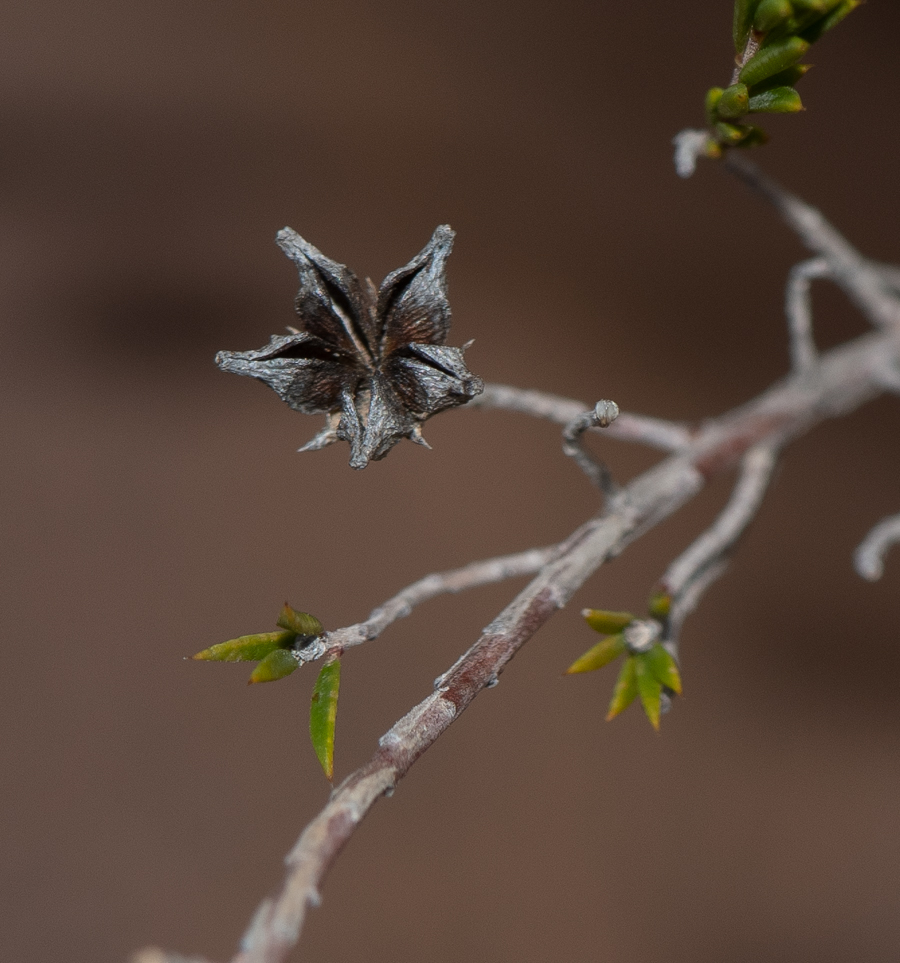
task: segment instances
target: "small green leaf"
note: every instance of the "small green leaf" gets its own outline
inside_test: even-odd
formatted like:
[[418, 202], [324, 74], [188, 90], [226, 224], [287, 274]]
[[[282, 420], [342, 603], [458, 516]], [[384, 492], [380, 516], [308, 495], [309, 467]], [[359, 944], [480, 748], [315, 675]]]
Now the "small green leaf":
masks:
[[735, 0], [733, 26], [733, 39], [736, 53], [741, 54], [748, 39], [756, 10], [760, 0]]
[[719, 99], [716, 110], [720, 117], [727, 120], [737, 119], [747, 113], [749, 98], [747, 86], [741, 82], [726, 88]]
[[788, 68], [801, 59], [809, 47], [809, 42], [797, 36], [791, 36], [761, 48], [742, 68], [738, 79], [749, 87], [759, 83], [767, 78]]
[[644, 657], [650, 670], [660, 683], [680, 695], [682, 692], [682, 684], [677, 664], [671, 654], [660, 644], [656, 644]]
[[575, 674], [593, 671], [602, 667], [617, 658], [625, 649], [624, 637], [620, 634], [616, 634], [607, 637], [590, 649], [579, 658], [566, 670], [567, 674]]
[[861, 0], [845, 0], [830, 13], [819, 20], [802, 33], [802, 38], [811, 43], [817, 41], [825, 33], [835, 26], [860, 5]]
[[619, 674], [605, 720], [610, 721], [618, 715], [632, 703], [638, 694], [635, 665], [635, 656], [629, 656], [625, 660]]
[[724, 91], [722, 87], [713, 87], [707, 92], [705, 102], [705, 108], [708, 122], [713, 125], [718, 118], [717, 107], [719, 101]]
[[791, 18], [794, 12], [794, 8], [789, 0], [761, 0], [754, 17], [753, 24], [753, 29], [760, 33], [766, 33]]
[[803, 108], [800, 96], [792, 87], [776, 87], [749, 98], [749, 111], [755, 113], [767, 112], [784, 113], [800, 112]]
[[616, 612], [592, 609], [583, 609], [581, 614], [591, 628], [602, 634], [613, 634], [619, 632], [636, 619], [633, 614], [626, 612]]
[[259, 661], [275, 650], [290, 648], [296, 637], [293, 631], [278, 631], [244, 636], [214, 645], [196, 654], [192, 658], [196, 660], [210, 660], [231, 662], [240, 661]]
[[333, 776], [334, 737], [341, 669], [340, 660], [336, 659], [323, 665], [315, 685], [312, 697], [310, 713], [310, 734], [313, 747], [329, 782]]
[[665, 621], [669, 614], [672, 599], [668, 593], [663, 591], [656, 591], [650, 598], [648, 604], [648, 611], [651, 616], [660, 621]]
[[746, 126], [743, 139], [735, 146], [742, 148], [747, 148], [762, 145], [768, 142], [768, 135], [761, 128], [754, 126]]
[[730, 146], [735, 146], [741, 143], [747, 136], [750, 132], [751, 128], [746, 125], [734, 124], [723, 122], [719, 122], [715, 124], [715, 131], [721, 141]]
[[271, 652], [260, 661], [249, 678], [248, 684], [276, 681], [290, 674], [298, 668], [299, 664], [291, 650], [280, 648]]
[[316, 637], [322, 634], [324, 630], [322, 625], [317, 618], [307, 613], [297, 611], [285, 604], [280, 614], [276, 624], [299, 635]]
[[770, 77], [748, 89], [752, 98], [759, 94], [777, 87], [793, 87], [813, 66], [809, 64], [798, 64]]
[[662, 684], [653, 673], [646, 654], [635, 656], [635, 674], [636, 686], [645, 712], [654, 729], [659, 730], [659, 723], [661, 707]]

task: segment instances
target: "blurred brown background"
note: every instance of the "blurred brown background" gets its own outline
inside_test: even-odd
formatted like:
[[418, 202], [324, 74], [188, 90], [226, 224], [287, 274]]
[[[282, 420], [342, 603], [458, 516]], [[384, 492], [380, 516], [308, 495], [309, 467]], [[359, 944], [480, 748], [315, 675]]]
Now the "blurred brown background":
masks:
[[[372, 606], [424, 572], [559, 539], [597, 508], [586, 481], [561, 457], [557, 429], [510, 415], [452, 411], [425, 426], [433, 453], [405, 444], [360, 474], [349, 470], [347, 445], [296, 455], [321, 422], [292, 413], [264, 386], [216, 371], [215, 350], [256, 348], [289, 323], [297, 276], [272, 239], [288, 223], [332, 257], [377, 280], [415, 254], [443, 221], [459, 231], [449, 269], [456, 345], [476, 338], [467, 360], [480, 376], [680, 419], [715, 414], [754, 395], [787, 370], [781, 302], [785, 272], [804, 252], [770, 212], [712, 164], [684, 183], [672, 171], [670, 137], [700, 119], [704, 89], [729, 77], [730, 2], [663, 3], [351, 0], [37, 1], [6, 10], [1, 67], [2, 157], [3, 690], [2, 960], [113, 963], [148, 942], [226, 959], [260, 899], [281, 881], [281, 858], [329, 792], [306, 739], [309, 669], [276, 686], [245, 687], [248, 668], [183, 662], [184, 655], [237, 634], [268, 629], [285, 598], [334, 627], [361, 619]], [[365, 823], [331, 875], [296, 958], [321, 961], [607, 961], [619, 963], [895, 961], [900, 955], [898, 551], [879, 585], [853, 575], [850, 552], [875, 521], [900, 509], [900, 408], [888, 398], [797, 443], [734, 563], [683, 633], [686, 694], [656, 737], [637, 710], [603, 724], [613, 673], [564, 680], [559, 672], [593, 640], [577, 614], [582, 605], [640, 608], [652, 583], [728, 496], [727, 479], [591, 580]], [[898, 260], [897, 4], [872, 0], [814, 49], [803, 115], [766, 123], [774, 138], [759, 160], [828, 214], [867, 255]], [[432, 603], [345, 660], [336, 778], [367, 759], [379, 734], [423, 695], [516, 589], [510, 584]], [[839, 293], [816, 288], [819, 342], [831, 345], [864, 329]], [[650, 454], [608, 442], [605, 451], [621, 479], [653, 463]]]

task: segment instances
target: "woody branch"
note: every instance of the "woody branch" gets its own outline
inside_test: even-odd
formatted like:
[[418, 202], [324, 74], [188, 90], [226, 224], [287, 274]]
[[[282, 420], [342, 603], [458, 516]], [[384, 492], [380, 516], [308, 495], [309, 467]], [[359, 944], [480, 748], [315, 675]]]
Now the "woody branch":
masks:
[[[338, 854], [377, 799], [391, 791], [415, 762], [485, 688], [492, 686], [514, 655], [557, 610], [564, 606], [595, 570], [698, 494], [711, 478], [739, 467], [739, 478], [731, 501], [714, 525], [670, 567], [666, 577], [685, 614], [720, 570], [729, 551], [759, 507], [778, 452], [822, 421], [849, 413], [887, 390], [896, 390], [900, 350], [900, 301], [896, 272], [863, 259], [817, 212], [743, 164], [728, 163], [768, 197], [828, 267], [827, 274], [847, 292], [877, 330], [795, 366], [790, 374], [753, 400], [694, 429], [622, 414], [605, 432], [671, 450], [673, 454], [611, 495], [600, 514], [588, 520], [548, 553], [531, 582], [502, 611], [461, 658], [436, 683], [433, 691], [383, 735], [370, 761], [347, 778], [305, 830], [287, 858], [287, 876], [279, 894], [261, 904], [232, 963], [281, 963], [297, 942], [308, 907], [319, 905], [319, 888]], [[501, 386], [489, 387], [481, 407], [504, 407], [568, 424], [585, 410], [575, 402]], [[870, 535], [864, 558], [880, 560], [889, 545], [900, 538], [896, 518]], [[139, 963], [202, 963], [150, 949], [138, 956]], [[424, 580], [409, 588], [406, 603], [398, 601], [394, 612], [405, 614], [405, 604], [429, 597]], [[528, 569], [523, 552], [516, 575]]]

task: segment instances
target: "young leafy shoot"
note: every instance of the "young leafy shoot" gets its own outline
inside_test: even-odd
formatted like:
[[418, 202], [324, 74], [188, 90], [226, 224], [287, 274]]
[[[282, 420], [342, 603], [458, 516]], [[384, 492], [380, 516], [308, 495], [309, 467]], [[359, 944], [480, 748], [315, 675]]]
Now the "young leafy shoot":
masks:
[[766, 143], [767, 137], [760, 128], [742, 122], [747, 115], [765, 113], [793, 113], [803, 110], [803, 104], [794, 86], [811, 67], [800, 62], [811, 46], [855, 9], [863, 0], [736, 0], [734, 7], [733, 34], [737, 66], [730, 86], [710, 88], [706, 96], [706, 114], [710, 126], [709, 137], [701, 152], [709, 157], [721, 157], [725, 149], [732, 147], [748, 147]]
[[659, 641], [671, 603], [670, 595], [658, 592], [649, 599], [650, 619], [641, 620], [630, 613], [591, 609], [583, 610], [582, 615], [591, 627], [607, 637], [587, 651], [567, 669], [567, 674], [578, 674], [596, 670], [625, 655], [608, 710], [607, 721], [614, 719], [639, 696], [645, 712], [654, 729], [659, 730], [660, 718], [669, 697], [682, 692], [682, 684], [675, 659]]
[[195, 660], [232, 662], [239, 661], [253, 661], [259, 663], [250, 676], [248, 684], [278, 680], [287, 676], [297, 669], [300, 663], [295, 653], [324, 632], [320, 621], [310, 614], [296, 611], [285, 604], [276, 623], [281, 630], [242, 636], [207, 648], [192, 656]]
[[315, 685], [311, 701], [310, 716], [310, 735], [314, 750], [328, 780], [332, 780], [333, 772], [334, 737], [340, 681], [341, 664], [339, 659], [323, 664]]

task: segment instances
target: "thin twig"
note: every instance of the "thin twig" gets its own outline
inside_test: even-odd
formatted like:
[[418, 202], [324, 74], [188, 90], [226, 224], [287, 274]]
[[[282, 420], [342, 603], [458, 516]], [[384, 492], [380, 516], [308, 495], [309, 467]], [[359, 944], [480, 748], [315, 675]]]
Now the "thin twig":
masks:
[[[482, 394], [467, 402], [466, 408], [502, 409], [526, 414], [551, 421], [564, 426], [589, 410], [589, 406], [579, 401], [547, 393], [499, 384], [487, 383]], [[604, 436], [642, 444], [668, 452], [677, 451], [688, 446], [693, 436], [691, 428], [683, 423], [624, 412], [620, 412], [615, 421], [604, 430]]]
[[441, 594], [454, 593], [520, 576], [535, 574], [559, 549], [558, 544], [471, 563], [460, 568], [440, 573], [433, 573], [413, 583], [373, 610], [365, 621], [329, 632], [321, 638], [321, 645], [314, 651], [304, 652], [304, 661], [326, 657], [375, 639], [393, 622], [410, 614], [415, 607]]
[[619, 413], [618, 407], [613, 401], [600, 400], [593, 410], [582, 412], [570, 421], [563, 429], [563, 452], [575, 461], [592, 483], [596, 487], [608, 497], [614, 494], [617, 488], [608, 468], [603, 462], [583, 447], [582, 441], [584, 433], [591, 428], [607, 428], [617, 417]]
[[686, 604], [711, 579], [732, 535], [742, 532], [770, 476], [772, 455], [820, 422], [852, 411], [884, 391], [884, 369], [900, 365], [900, 332], [891, 319], [900, 318], [900, 304], [877, 272], [815, 211], [768, 184], [765, 190], [814, 249], [827, 259], [837, 279], [879, 329], [820, 356], [815, 379], [793, 373], [741, 407], [705, 423], [668, 457], [615, 494], [601, 514], [586, 522], [554, 550], [533, 579], [483, 632], [474, 645], [438, 681], [437, 688], [383, 736], [371, 761], [349, 777], [303, 833], [288, 858], [287, 878], [279, 894], [261, 905], [233, 963], [281, 963], [297, 941], [307, 908], [319, 904], [319, 887], [337, 855], [376, 800], [386, 794], [483, 689], [492, 686], [513, 656], [600, 566], [696, 495], [711, 477], [745, 463], [731, 503], [711, 530], [720, 534], [690, 549], [668, 574]]
[[660, 582], [661, 588], [673, 598], [667, 622], [667, 641], [673, 655], [677, 654], [678, 639], [683, 622], [699, 602], [703, 593], [726, 570], [728, 557], [750, 522], [756, 515], [776, 467], [777, 453], [774, 447], [765, 443], [752, 449], [741, 459], [738, 479], [728, 503], [710, 528], [700, 535], [682, 555], [672, 562]]
[[232, 963], [281, 963], [298, 938], [308, 906], [318, 905], [320, 884], [341, 849], [375, 801], [393, 788], [397, 781], [485, 687], [491, 686], [516, 652], [603, 562], [619, 554], [624, 548], [696, 495], [710, 478], [735, 466], [751, 448], [764, 445], [776, 450], [824, 419], [852, 411], [884, 390], [871, 373], [877, 371], [885, 354], [900, 358], [900, 338], [888, 332], [866, 335], [823, 355], [815, 382], [790, 376], [744, 406], [706, 423], [688, 450], [668, 457], [618, 492], [605, 513], [585, 523], [571, 535], [513, 602], [492, 622], [468, 652], [439, 681], [439, 687], [383, 736], [370, 762], [350, 776], [304, 832], [288, 860], [287, 878], [278, 897], [263, 904], [244, 946]]
[[900, 514], [886, 517], [873, 528], [856, 550], [854, 554], [854, 566], [860, 576], [871, 581], [876, 581], [882, 577], [884, 570], [884, 558], [890, 548], [900, 542]]
[[891, 289], [896, 294], [900, 295], [900, 267], [893, 264], [873, 264], [873, 266], [882, 276], [885, 282]]
[[831, 269], [834, 280], [850, 297], [876, 327], [897, 327], [900, 323], [900, 304], [894, 292], [892, 283], [886, 278], [883, 267], [867, 260], [829, 223], [819, 211], [786, 190], [759, 170], [757, 166], [736, 151], [729, 151], [724, 161], [725, 166], [772, 203], [786, 221], [810, 249], [825, 258]]
[[790, 341], [790, 352], [793, 369], [798, 372], [808, 371], [814, 368], [818, 358], [818, 352], [815, 345], [812, 330], [812, 310], [810, 288], [812, 279], [831, 277], [831, 270], [828, 263], [824, 258], [818, 257], [796, 265], [790, 270], [785, 295], [785, 305]]

